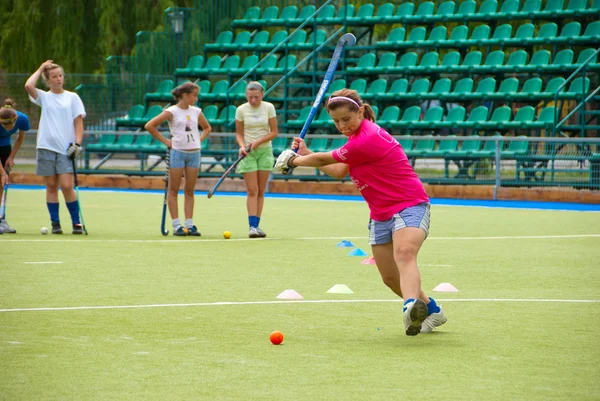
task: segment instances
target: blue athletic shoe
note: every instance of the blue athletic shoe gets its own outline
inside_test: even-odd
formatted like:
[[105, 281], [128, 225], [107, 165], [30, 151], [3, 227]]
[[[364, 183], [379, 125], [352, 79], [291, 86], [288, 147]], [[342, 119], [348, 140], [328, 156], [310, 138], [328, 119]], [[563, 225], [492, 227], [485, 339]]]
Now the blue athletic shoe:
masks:
[[188, 236], [187, 229], [180, 225], [175, 231], [174, 229], [173, 235], [176, 236]]
[[201, 236], [201, 233], [198, 231], [196, 225], [187, 228], [187, 234], [191, 236]]

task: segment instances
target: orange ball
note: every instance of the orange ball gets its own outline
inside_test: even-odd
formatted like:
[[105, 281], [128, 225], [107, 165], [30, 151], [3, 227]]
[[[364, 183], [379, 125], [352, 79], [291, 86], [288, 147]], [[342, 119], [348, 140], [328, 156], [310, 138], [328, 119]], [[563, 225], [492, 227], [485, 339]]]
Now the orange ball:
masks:
[[272, 344], [277, 345], [281, 344], [282, 343], [284, 338], [283, 334], [279, 331], [275, 331], [270, 334], [270, 340]]

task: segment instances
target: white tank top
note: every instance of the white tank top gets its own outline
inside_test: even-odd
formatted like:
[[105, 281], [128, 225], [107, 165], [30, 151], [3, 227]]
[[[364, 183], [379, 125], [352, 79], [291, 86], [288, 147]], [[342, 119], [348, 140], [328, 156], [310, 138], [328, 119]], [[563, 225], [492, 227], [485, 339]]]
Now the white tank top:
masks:
[[174, 116], [168, 122], [172, 138], [172, 148], [176, 150], [184, 150], [199, 149], [201, 148], [200, 139], [200, 135], [198, 127], [198, 117], [202, 112], [200, 108], [193, 106], [183, 109], [176, 105], [175, 105], [165, 109]]

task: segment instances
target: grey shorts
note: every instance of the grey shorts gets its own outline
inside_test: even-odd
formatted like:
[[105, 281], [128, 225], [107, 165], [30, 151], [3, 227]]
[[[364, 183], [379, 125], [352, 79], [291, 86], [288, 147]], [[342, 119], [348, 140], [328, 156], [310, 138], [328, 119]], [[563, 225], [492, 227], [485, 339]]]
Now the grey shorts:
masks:
[[73, 169], [72, 160], [66, 155], [45, 149], [37, 149], [37, 161], [36, 174], [39, 176], [52, 176], [60, 174], [73, 174]]
[[170, 161], [169, 168], [200, 168], [201, 156], [201, 152], [200, 150], [189, 152], [171, 149], [170, 157]]
[[410, 227], [415, 227], [420, 228], [425, 231], [426, 237], [429, 233], [430, 215], [430, 204], [425, 202], [402, 210], [386, 221], [378, 221], [371, 219], [369, 222], [369, 245], [380, 245], [392, 242], [392, 237], [395, 232], [403, 228]]

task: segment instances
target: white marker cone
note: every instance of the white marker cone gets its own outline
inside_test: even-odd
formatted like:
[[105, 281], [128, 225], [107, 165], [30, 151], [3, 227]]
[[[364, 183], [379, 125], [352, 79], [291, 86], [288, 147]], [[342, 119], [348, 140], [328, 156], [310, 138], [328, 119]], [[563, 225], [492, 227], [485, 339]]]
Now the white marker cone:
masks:
[[352, 290], [345, 285], [341, 284], [337, 284], [327, 291], [327, 293], [347, 294], [352, 294], [353, 292]]
[[279, 299], [300, 300], [304, 299], [302, 295], [292, 289], [287, 289], [281, 293], [275, 298]]
[[433, 289], [433, 291], [438, 292], [452, 292], [456, 293], [460, 291], [450, 283], [441, 283]]

